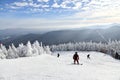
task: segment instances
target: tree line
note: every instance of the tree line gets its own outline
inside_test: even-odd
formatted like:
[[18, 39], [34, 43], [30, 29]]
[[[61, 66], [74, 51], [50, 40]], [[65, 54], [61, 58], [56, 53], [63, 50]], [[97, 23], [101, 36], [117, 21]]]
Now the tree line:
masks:
[[120, 41], [116, 40], [112, 41], [110, 40], [106, 43], [99, 42], [99, 43], [91, 41], [89, 42], [80, 42], [72, 43], [72, 42], [56, 45], [54, 45], [50, 46], [51, 51], [54, 51], [52, 52], [57, 51], [93, 51], [102, 52], [106, 54], [108, 54], [115, 58], [117, 52], [119, 56], [120, 54]]

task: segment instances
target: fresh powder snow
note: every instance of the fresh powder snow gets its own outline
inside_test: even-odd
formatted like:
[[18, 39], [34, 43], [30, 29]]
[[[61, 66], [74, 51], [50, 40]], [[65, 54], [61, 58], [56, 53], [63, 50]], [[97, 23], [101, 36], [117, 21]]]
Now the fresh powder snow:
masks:
[[[73, 64], [73, 58], [72, 58], [74, 53], [76, 52], [72, 51], [65, 51], [67, 52], [55, 52], [51, 54], [53, 55], [47, 54], [42, 54], [38, 56], [21, 58], [13, 59], [1, 59], [0, 62], [0, 80], [120, 80], [120, 61], [118, 60], [113, 59], [111, 56], [98, 52], [78, 52], [80, 59], [80, 64], [84, 64], [82, 65]], [[90, 58], [92, 59], [87, 59], [87, 54], [90, 54]], [[59, 53], [60, 55], [60, 57], [58, 59], [57, 54]]]

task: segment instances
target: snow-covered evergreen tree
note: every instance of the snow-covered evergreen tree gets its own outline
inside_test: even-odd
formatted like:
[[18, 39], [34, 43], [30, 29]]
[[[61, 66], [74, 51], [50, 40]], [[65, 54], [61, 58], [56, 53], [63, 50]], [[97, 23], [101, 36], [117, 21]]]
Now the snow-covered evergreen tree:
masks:
[[35, 42], [32, 46], [33, 50], [32, 51], [33, 55], [39, 55], [40, 54], [39, 51], [39, 47], [40, 47], [38, 42]]
[[5, 56], [9, 55], [7, 53], [7, 51], [6, 47], [2, 44], [0, 46], [2, 51]]
[[26, 52], [25, 56], [27, 57], [32, 56], [33, 52], [32, 54], [33, 51], [32, 46], [30, 42], [29, 40], [26, 46]]
[[50, 47], [49, 46], [45, 46], [44, 49], [44, 50], [46, 53], [47, 54], [51, 54]]
[[3, 52], [1, 48], [0, 49], [0, 59], [5, 59], [6, 57], [6, 56]]
[[16, 58], [16, 55], [12, 49], [10, 45], [9, 47], [6, 58], [9, 59]]
[[26, 52], [26, 48], [23, 44], [22, 42], [20, 45], [19, 43], [18, 49], [17, 47], [19, 57], [25, 57], [26, 55], [25, 56]]
[[38, 55], [42, 54], [41, 47], [38, 41], [35, 41], [33, 44], [33, 48], [37, 50], [35, 51], [39, 53], [37, 53]]
[[15, 58], [18, 58], [19, 57], [17, 48], [14, 46], [14, 45], [13, 43], [11, 47], [15, 56]]
[[32, 55], [39, 55], [38, 49], [34, 46], [33, 45]]
[[40, 49], [39, 47], [40, 54], [46, 54], [46, 51], [45, 51], [43, 46], [41, 42], [40, 45]]

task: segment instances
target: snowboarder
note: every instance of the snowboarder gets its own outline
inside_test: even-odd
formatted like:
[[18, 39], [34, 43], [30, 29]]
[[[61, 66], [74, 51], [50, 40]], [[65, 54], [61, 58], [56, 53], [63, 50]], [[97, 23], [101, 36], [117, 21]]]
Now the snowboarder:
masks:
[[58, 59], [60, 56], [59, 52], [57, 55]]
[[87, 57], [87, 59], [90, 59], [90, 54], [88, 54]]
[[74, 55], [73, 54], [74, 64], [76, 64], [76, 61], [78, 65], [79, 63], [79, 55], [77, 53], [76, 51]]

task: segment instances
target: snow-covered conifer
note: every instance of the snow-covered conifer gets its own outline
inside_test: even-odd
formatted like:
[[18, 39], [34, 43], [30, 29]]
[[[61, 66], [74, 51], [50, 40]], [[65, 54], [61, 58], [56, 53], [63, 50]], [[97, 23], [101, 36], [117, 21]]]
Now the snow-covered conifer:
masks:
[[41, 52], [40, 45], [38, 41], [36, 41], [33, 43], [33, 47], [35, 51], [36, 49], [35, 53], [36, 51], [38, 55], [43, 54]]
[[16, 58], [16, 56], [13, 50], [12, 49], [10, 45], [9, 47], [6, 58], [9, 59]]
[[3, 53], [3, 54], [7, 56], [7, 51], [6, 47], [2, 44], [0, 46]]
[[45, 45], [44, 50], [47, 54], [51, 54], [50, 47], [48, 46], [46, 46]]
[[12, 47], [13, 53], [14, 53], [16, 58], [19, 57], [17, 48], [13, 45], [15, 44], [12, 44], [11, 49]]
[[6, 57], [6, 56], [1, 49], [0, 47], [0, 59], [5, 59]]
[[26, 46], [26, 55], [25, 53], [26, 57], [32, 56], [33, 53], [31, 52], [33, 51], [32, 46], [30, 42], [29, 40]]
[[26, 57], [26, 46], [22, 45], [24, 44], [22, 42], [20, 45], [19, 43], [18, 49], [17, 47], [19, 57]]

